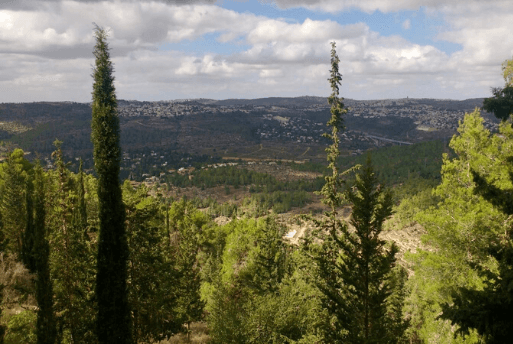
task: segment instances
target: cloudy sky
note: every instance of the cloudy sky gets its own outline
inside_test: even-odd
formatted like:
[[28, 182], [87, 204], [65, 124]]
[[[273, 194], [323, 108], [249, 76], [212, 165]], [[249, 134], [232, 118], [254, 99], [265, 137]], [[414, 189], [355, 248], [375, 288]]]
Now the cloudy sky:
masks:
[[91, 98], [94, 37], [93, 33], [94, 23], [108, 30], [118, 99], [149, 100], [164, 100], [190, 98], [255, 98], [275, 96], [330, 95], [328, 82], [330, 42], [336, 41], [342, 76], [341, 96], [354, 99], [421, 98], [462, 99], [491, 96], [490, 87], [505, 85], [501, 73], [501, 62], [513, 58], [513, 0], [237, 0], [165, 0], [155, 1], [113, 0], [109, 1], [13, 0], [0, 0], [0, 102], [63, 101], [89, 102]]

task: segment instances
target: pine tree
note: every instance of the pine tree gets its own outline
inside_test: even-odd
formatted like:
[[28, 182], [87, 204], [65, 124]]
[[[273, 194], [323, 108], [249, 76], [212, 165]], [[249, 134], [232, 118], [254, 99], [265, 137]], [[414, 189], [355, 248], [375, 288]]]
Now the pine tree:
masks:
[[283, 228], [276, 222], [276, 218], [272, 217], [266, 217], [264, 222], [258, 222], [258, 232], [256, 252], [254, 259], [254, 271], [252, 271], [253, 279], [249, 284], [260, 294], [270, 293], [274, 294], [278, 292], [279, 285], [286, 274], [287, 266], [286, 247], [283, 241]]
[[200, 268], [197, 256], [201, 246], [201, 233], [208, 220], [203, 213], [194, 208], [193, 204], [184, 199], [178, 202], [174, 202], [169, 210], [169, 220], [170, 224], [175, 230], [175, 235], [177, 240], [176, 263], [176, 268], [179, 274], [177, 307], [181, 313], [184, 322], [187, 326], [187, 334], [190, 335], [190, 324], [194, 321], [199, 321], [202, 317], [205, 304], [200, 295], [200, 288], [201, 284], [200, 275]]
[[392, 213], [393, 202], [391, 193], [379, 184], [374, 172], [369, 155], [366, 163], [356, 177], [356, 181], [347, 193], [347, 198], [352, 205], [352, 213], [350, 223], [356, 231], [351, 232], [347, 226], [342, 227], [343, 239], [337, 244], [342, 248], [341, 263], [337, 265], [344, 285], [345, 293], [343, 301], [340, 305], [343, 316], [347, 322], [347, 343], [380, 343], [393, 342], [395, 338], [388, 338], [386, 314], [386, 301], [391, 294], [390, 275], [395, 263], [395, 255], [398, 250], [394, 243], [388, 251], [385, 246], [386, 242], [379, 237], [384, 222]]
[[[343, 109], [343, 104], [338, 97], [341, 78], [338, 69], [339, 60], [335, 50], [335, 44], [332, 43], [331, 61], [332, 65], [330, 82], [333, 91], [329, 99], [332, 115], [327, 125], [331, 127], [331, 134], [323, 135], [332, 141], [332, 145], [326, 149], [327, 157], [332, 174], [324, 178], [326, 182], [320, 193], [323, 197], [323, 202], [330, 207], [323, 220], [314, 222], [317, 228], [315, 235], [322, 242], [319, 246], [310, 241], [306, 241], [317, 265], [316, 285], [324, 296], [324, 305], [330, 314], [330, 318], [326, 333], [327, 340], [331, 342], [358, 343], [392, 343], [397, 341], [397, 331], [392, 332], [388, 329], [390, 322], [387, 312], [387, 302], [391, 292], [391, 272], [394, 265], [397, 248], [393, 243], [390, 249], [385, 248], [386, 242], [378, 238], [385, 220], [391, 215], [393, 203], [391, 193], [378, 183], [369, 156], [366, 163], [358, 174], [352, 187], [343, 191], [344, 183], [342, 176], [350, 171], [339, 174], [336, 162], [339, 155], [339, 143], [338, 132], [343, 124], [341, 115], [347, 111]], [[338, 218], [338, 210], [344, 202], [352, 203], [352, 213], [350, 223], [354, 230]]]
[[25, 234], [27, 223], [27, 197], [26, 199], [28, 170], [32, 167], [23, 157], [25, 153], [20, 149], [15, 149], [9, 156], [4, 164], [2, 164], [2, 174], [3, 180], [0, 210], [2, 217], [4, 243], [3, 245], [7, 252], [16, 254], [21, 259], [23, 259], [23, 241]]
[[99, 240], [97, 270], [96, 296], [98, 303], [97, 329], [99, 342], [107, 344], [116, 343], [123, 344], [131, 342], [130, 314], [127, 293], [127, 271], [128, 249], [124, 223], [125, 216], [119, 179], [121, 152], [120, 145], [119, 120], [117, 112], [117, 103], [114, 86], [113, 67], [110, 57], [106, 31], [96, 25], [95, 33], [96, 43], [94, 51], [95, 59], [92, 110], [92, 138], [95, 167], [98, 177], [99, 221]]
[[484, 280], [484, 289], [461, 287], [452, 293], [453, 303], [442, 304], [443, 314], [440, 318], [450, 320], [454, 324], [460, 325], [460, 332], [467, 334], [470, 329], [475, 329], [484, 338], [486, 343], [507, 343], [513, 336], [513, 278], [513, 223], [511, 219], [513, 212], [513, 200], [511, 196], [513, 192], [513, 130], [510, 117], [513, 113], [513, 59], [504, 63], [503, 68], [506, 85], [504, 89], [498, 93], [494, 91], [495, 97], [485, 100], [484, 108], [493, 111], [496, 117], [502, 120], [500, 128], [501, 137], [494, 137], [494, 141], [500, 141], [499, 146], [502, 152], [501, 162], [501, 173], [509, 176], [509, 183], [505, 183], [488, 165], [486, 169], [479, 169], [469, 168], [475, 186], [474, 193], [481, 196], [508, 219], [503, 226], [504, 233], [500, 239], [488, 243], [487, 253], [496, 259], [498, 263], [498, 271], [494, 271], [475, 263], [475, 268]]
[[128, 267], [129, 285], [129, 300], [131, 309], [133, 338], [133, 343], [148, 342], [155, 342], [172, 336], [181, 330], [182, 324], [177, 308], [177, 285], [178, 275], [174, 267], [175, 257], [169, 247], [159, 200], [154, 197], [148, 195], [148, 190], [143, 184], [135, 191], [127, 179], [123, 185], [123, 196], [126, 212], [126, 229], [130, 254]]
[[486, 98], [483, 103], [483, 107], [486, 111], [491, 112], [498, 118], [502, 120], [507, 120], [513, 112], [513, 59], [507, 60], [503, 63], [502, 71], [503, 69], [503, 76], [506, 83], [504, 88], [496, 87], [498, 88], [492, 88], [492, 92], [494, 95], [494, 97]]
[[55, 141], [56, 150], [52, 155], [56, 169], [49, 172], [52, 183], [48, 197], [53, 205], [49, 210], [48, 216], [49, 232], [49, 239], [52, 244], [50, 259], [51, 274], [54, 281], [54, 309], [58, 316], [56, 320], [59, 330], [59, 341], [65, 341], [71, 343], [95, 342], [94, 317], [95, 310], [93, 301], [94, 277], [94, 248], [88, 245], [86, 227], [81, 224], [79, 193], [80, 189], [64, 161], [60, 141]]
[[53, 291], [52, 282], [50, 278], [49, 257], [49, 244], [46, 237], [46, 224], [45, 226], [46, 217], [45, 202], [46, 198], [44, 177], [44, 173], [41, 166], [38, 162], [35, 167], [35, 176], [34, 181], [35, 195], [35, 208], [34, 235], [33, 256], [35, 260], [37, 277], [36, 282], [36, 299], [38, 304], [36, 330], [38, 344], [54, 344], [56, 341], [56, 326], [53, 311]]
[[[452, 138], [449, 145], [454, 155], [444, 154], [441, 172], [442, 182], [431, 192], [438, 200], [436, 205], [417, 212], [414, 219], [422, 225], [426, 232], [421, 238], [425, 248], [418, 248], [416, 254], [410, 254], [409, 258], [413, 265], [414, 273], [408, 283], [412, 292], [408, 298], [407, 311], [412, 320], [411, 334], [424, 342], [451, 342], [459, 327], [451, 325], [450, 321], [438, 317], [442, 311], [441, 305], [454, 302], [450, 293], [463, 287], [470, 289], [482, 289], [484, 278], [477, 273], [476, 264], [493, 270], [496, 263], [495, 259], [491, 258], [488, 248], [490, 244], [498, 241], [506, 217], [476, 193], [471, 170], [483, 171], [487, 176], [494, 175], [506, 182], [507, 178], [503, 170], [503, 156], [504, 140], [496, 135], [492, 135], [484, 126], [484, 121], [477, 108], [474, 112], [466, 114], [458, 129], [458, 134]], [[463, 341], [476, 344], [479, 340], [477, 331], [458, 331], [456, 341]]]

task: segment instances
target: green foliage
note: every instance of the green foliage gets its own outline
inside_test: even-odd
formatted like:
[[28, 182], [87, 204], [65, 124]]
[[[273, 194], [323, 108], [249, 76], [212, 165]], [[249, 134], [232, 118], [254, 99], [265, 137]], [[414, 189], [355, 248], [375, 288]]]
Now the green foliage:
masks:
[[25, 197], [25, 201], [26, 217], [25, 230], [22, 236], [22, 245], [21, 258], [23, 262], [30, 272], [34, 273], [36, 270], [36, 261], [34, 255], [35, 228], [34, 217], [33, 192], [33, 182], [31, 177], [26, 178]]
[[[362, 167], [362, 171], [357, 174], [355, 184], [347, 191], [347, 199], [353, 206], [350, 223], [356, 231], [350, 232], [347, 226], [340, 227], [343, 234], [343, 240], [333, 234], [334, 240], [342, 250], [342, 255], [335, 264], [340, 271], [344, 292], [341, 300], [331, 289], [326, 295], [342, 309], [340, 318], [345, 322], [343, 327], [347, 332], [347, 340], [352, 343], [392, 342], [396, 339], [387, 327], [386, 310], [386, 303], [391, 293], [391, 283], [389, 275], [395, 263], [395, 258], [398, 248], [393, 244], [389, 249], [385, 249], [386, 242], [378, 238], [384, 222], [392, 214], [392, 195], [379, 184], [372, 167], [369, 156], [366, 164]], [[335, 315], [340, 311], [334, 310]]]
[[41, 166], [38, 161], [35, 167], [34, 190], [35, 188], [34, 199], [35, 216], [34, 227], [34, 242], [32, 255], [35, 260], [35, 268], [37, 276], [36, 283], [36, 300], [38, 305], [36, 329], [38, 344], [54, 344], [56, 341], [56, 327], [53, 310], [53, 283], [50, 276], [49, 257], [49, 244], [47, 238], [45, 201], [46, 197], [46, 185], [44, 173]]
[[513, 59], [508, 60], [504, 61], [502, 65], [503, 77], [507, 85], [513, 86]]
[[29, 310], [25, 310], [17, 314], [10, 316], [7, 322], [7, 327], [6, 334], [4, 340], [4, 344], [36, 344], [36, 317], [35, 313]]
[[121, 160], [119, 119], [117, 113], [117, 103], [114, 86], [113, 67], [110, 57], [107, 41], [107, 34], [104, 29], [96, 26], [95, 30], [96, 42], [94, 53], [96, 59], [93, 74], [94, 79], [92, 108], [91, 137], [94, 147], [93, 152], [96, 172], [98, 176], [99, 221], [99, 230], [96, 284], [96, 298], [98, 303], [97, 331], [99, 343], [131, 343], [131, 337], [130, 314], [126, 282], [127, 278], [127, 262], [129, 255], [125, 230], [125, 214], [119, 182], [120, 160]]
[[159, 200], [148, 195], [148, 190], [144, 185], [135, 190], [126, 180], [123, 186], [123, 195], [126, 212], [127, 238], [130, 253], [128, 263], [128, 298], [131, 306], [133, 338], [133, 343], [158, 341], [176, 334], [181, 328], [179, 313], [176, 309], [178, 288], [177, 284], [178, 274], [176, 270], [174, 252], [169, 245], [169, 238], [165, 228]]
[[[373, 163], [376, 167], [376, 174], [379, 179], [388, 185], [395, 186], [400, 184], [407, 183], [412, 179], [417, 180], [426, 180], [432, 183], [440, 183], [440, 171], [442, 163], [442, 153], [452, 154], [444, 142], [439, 140], [431, 141], [416, 143], [412, 145], [383, 147], [372, 151], [372, 155]], [[346, 169], [352, 166], [365, 163], [365, 155], [357, 155], [359, 156], [341, 157], [337, 160], [342, 169]]]
[[488, 112], [492, 112], [499, 119], [503, 121], [507, 120], [513, 112], [513, 59], [504, 61], [502, 69], [504, 79], [506, 83], [505, 88], [492, 88], [492, 92], [494, 95], [494, 97], [486, 98], [483, 103], [483, 109]]
[[[441, 200], [438, 204], [422, 211], [413, 218], [425, 227], [427, 233], [423, 238], [426, 248], [411, 256], [415, 273], [410, 282], [411, 295], [408, 304], [413, 320], [412, 335], [423, 341], [453, 342], [454, 330], [449, 322], [436, 318], [442, 310], [442, 305], [453, 302], [452, 292], [460, 288], [483, 289], [484, 281], [476, 271], [476, 267], [480, 266], [487, 270], [497, 271], [496, 260], [490, 256], [489, 245], [500, 241], [501, 226], [507, 218], [480, 196], [475, 194], [475, 183], [472, 176], [471, 170], [482, 172], [489, 178], [494, 178], [501, 187], [506, 187], [509, 183], [503, 167], [504, 155], [510, 149], [498, 135], [491, 135], [483, 126], [483, 120], [477, 109], [472, 113], [466, 115], [458, 130], [460, 134], [451, 140], [450, 146], [457, 156], [452, 160], [445, 154], [441, 173], [442, 181], [433, 194]], [[456, 340], [460, 342], [474, 343], [479, 340], [474, 331], [467, 331], [464, 336], [459, 336]]]
[[[60, 147], [60, 142], [56, 142], [56, 150], [53, 155], [56, 169], [49, 172], [49, 193], [45, 201], [48, 212], [48, 238], [51, 245], [50, 256], [50, 272], [53, 280], [54, 304], [60, 339], [72, 343], [95, 342], [94, 320], [96, 311], [96, 306], [94, 300], [94, 285], [97, 242], [92, 240], [88, 223], [82, 223], [79, 204], [80, 177], [71, 173], [66, 167]], [[88, 190], [91, 195], [93, 190]]]
[[[357, 175], [353, 184], [343, 192], [344, 182], [336, 164], [339, 153], [338, 131], [342, 123], [340, 116], [343, 105], [338, 100], [338, 85], [341, 79], [338, 69], [338, 58], [335, 51], [335, 44], [332, 42], [332, 66], [330, 82], [333, 92], [329, 99], [332, 109], [332, 116], [327, 125], [332, 128], [332, 133], [324, 136], [333, 142], [327, 149], [327, 158], [332, 174], [325, 177], [326, 182], [320, 193], [323, 197], [323, 203], [331, 207], [322, 220], [312, 219], [316, 226], [313, 237], [305, 239], [304, 249], [312, 256], [315, 267], [315, 285], [323, 295], [322, 303], [329, 316], [326, 326], [325, 337], [328, 342], [361, 343], [396, 343], [403, 335], [404, 330], [407, 326], [402, 319], [403, 288], [404, 278], [395, 278], [391, 271], [395, 264], [395, 256], [398, 250], [394, 243], [390, 248], [386, 248], [386, 242], [378, 238], [385, 220], [391, 215], [393, 202], [391, 193], [378, 183], [369, 156], [361, 171]], [[350, 230], [347, 224], [338, 219], [337, 211], [347, 200], [352, 206], [350, 225], [355, 230]], [[397, 291], [394, 299], [390, 298], [394, 287]]]
[[236, 187], [243, 186], [251, 186], [250, 192], [263, 192], [286, 191], [300, 190], [311, 191], [319, 190], [322, 186], [322, 177], [311, 181], [305, 180], [281, 182], [269, 174], [256, 172], [234, 166], [224, 166], [226, 167], [211, 168], [199, 170], [193, 172], [193, 178], [191, 179], [186, 175], [177, 174], [168, 176], [167, 179], [170, 184], [180, 187], [187, 187], [192, 186], [208, 188], [223, 185], [228, 186], [228, 185]]
[[[31, 173], [32, 166], [24, 157], [24, 152], [20, 149], [15, 149], [9, 156], [6, 162], [1, 165], [0, 173], [2, 182], [0, 185], [1, 195], [0, 212], [2, 223], [2, 245], [5, 251], [21, 257], [24, 251], [23, 246], [23, 240], [24, 234], [27, 228], [27, 186], [31, 177]], [[28, 247], [25, 251], [28, 251]]]
[[201, 282], [200, 277], [200, 272], [201, 268], [198, 260], [198, 256], [203, 240], [203, 231], [208, 222], [207, 216], [193, 207], [192, 203], [182, 200], [183, 201], [173, 203], [169, 211], [169, 216], [170, 234], [173, 238], [176, 245], [177, 250], [175, 254], [176, 262], [176, 268], [179, 274], [177, 308], [183, 323], [187, 324], [187, 333], [189, 330], [191, 322], [201, 320], [203, 316], [204, 302], [201, 300], [200, 291]]
[[[496, 230], [487, 241], [481, 243], [482, 250], [494, 259], [496, 264], [496, 269], [490, 269], [481, 259], [477, 262], [472, 262], [471, 266], [483, 282], [480, 286], [470, 285], [458, 286], [451, 294], [453, 303], [446, 303], [442, 305], [443, 313], [441, 317], [461, 326], [459, 333], [468, 334], [471, 329], [475, 329], [483, 338], [486, 343], [503, 343], [509, 340], [513, 334], [513, 322], [511, 316], [513, 308], [511, 286], [513, 282], [513, 230], [511, 219], [513, 212], [513, 203], [511, 199], [511, 193], [513, 189], [513, 129], [510, 123], [502, 122], [500, 128], [500, 135], [495, 135], [487, 141], [487, 145], [481, 150], [482, 158], [469, 164], [471, 179], [475, 186], [473, 193], [479, 197], [484, 198], [486, 206], [493, 207], [493, 213], [498, 213], [497, 218], [503, 220], [495, 224]], [[491, 228], [488, 224], [478, 223], [482, 232]], [[500, 163], [493, 163], [485, 167], [484, 162], [490, 163], [490, 157], [496, 158]]]
[[286, 258], [286, 248], [282, 238], [284, 234], [284, 229], [277, 224], [275, 218], [267, 217], [264, 224], [260, 228], [257, 238], [258, 243], [255, 250], [253, 270], [250, 274], [253, 277], [248, 281], [250, 286], [260, 294], [268, 293], [273, 294], [277, 291], [278, 286], [286, 274], [287, 265]]
[[397, 265], [390, 271], [389, 280], [388, 278], [390, 294], [386, 301], [386, 327], [389, 334], [389, 341], [393, 343], [403, 343], [405, 344], [410, 342], [409, 338], [407, 338], [406, 332], [410, 325], [410, 320], [405, 320], [405, 316], [404, 311], [405, 301], [408, 296], [409, 292], [406, 286], [408, 279], [408, 272], [402, 265]]
[[311, 194], [303, 190], [291, 191], [287, 192], [283, 191], [275, 191], [271, 193], [266, 193], [254, 194], [249, 197], [245, 197], [242, 203], [243, 209], [238, 210], [240, 214], [244, 214], [248, 216], [255, 217], [266, 215], [271, 210], [276, 214], [288, 212], [294, 207], [302, 207], [311, 201], [312, 197]]
[[325, 174], [329, 173], [329, 171], [325, 165], [326, 164], [309, 162], [301, 163], [294, 163], [294, 162], [290, 164], [291, 168], [298, 171], [310, 171]]
[[305, 268], [305, 262], [299, 252], [290, 255], [291, 248], [282, 241], [284, 230], [273, 217], [262, 219], [234, 220], [230, 223], [212, 232], [210, 253], [204, 266], [208, 269], [202, 273], [202, 296], [206, 301], [207, 319], [213, 343], [293, 343], [304, 340], [309, 344], [316, 341], [307, 341], [320, 338], [317, 334], [320, 323], [318, 314], [322, 311], [318, 296], [318, 291], [305, 281], [305, 274], [300, 270]]
[[402, 310], [405, 294], [403, 288], [405, 277], [392, 274], [397, 248], [393, 243], [390, 248], [379, 237], [384, 222], [392, 213], [392, 196], [390, 192], [379, 185], [368, 156], [368, 161], [357, 175], [354, 185], [346, 190], [344, 196], [353, 207], [350, 223], [352, 230], [345, 224], [336, 219], [317, 223], [320, 230], [315, 236], [322, 241], [318, 244], [307, 240], [307, 247], [313, 256], [317, 267], [315, 284], [323, 294], [323, 304], [331, 316], [327, 337], [329, 342], [370, 343], [374, 342], [395, 343], [401, 338], [407, 325], [403, 319]]
[[513, 86], [506, 86], [503, 88], [492, 88], [493, 97], [486, 98], [483, 103], [483, 109], [488, 112], [492, 112], [498, 119], [503, 120], [507, 120], [513, 112]]
[[433, 185], [425, 180], [416, 178], [407, 182], [404, 187], [394, 189], [394, 196], [397, 189], [403, 194], [399, 205], [394, 207], [394, 214], [393, 221], [388, 221], [387, 225], [389, 229], [400, 229], [406, 226], [410, 226], [416, 223], [415, 219], [418, 213], [426, 210], [437, 205], [439, 201], [439, 197], [433, 194]]

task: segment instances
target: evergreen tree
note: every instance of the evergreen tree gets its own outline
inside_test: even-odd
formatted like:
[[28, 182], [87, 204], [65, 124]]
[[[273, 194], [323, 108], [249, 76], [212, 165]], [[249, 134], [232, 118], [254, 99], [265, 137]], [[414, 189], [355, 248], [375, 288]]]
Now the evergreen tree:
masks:
[[27, 177], [26, 182], [25, 199], [26, 219], [25, 230], [23, 234], [21, 258], [26, 267], [32, 273], [36, 272], [36, 263], [34, 253], [34, 248], [35, 232], [33, 198], [33, 182], [31, 177]]
[[397, 340], [388, 336], [386, 316], [387, 312], [386, 305], [387, 299], [391, 294], [390, 275], [395, 263], [395, 255], [398, 250], [394, 243], [388, 251], [385, 247], [386, 242], [379, 237], [384, 222], [392, 213], [393, 203], [391, 193], [379, 184], [375, 175], [369, 156], [366, 164], [362, 167], [362, 171], [357, 174], [355, 184], [347, 191], [347, 198], [352, 205], [352, 213], [350, 223], [356, 231], [351, 232], [347, 226], [340, 227], [344, 238], [339, 241], [334, 238], [338, 245], [342, 249], [341, 262], [336, 264], [343, 282], [344, 296], [335, 299], [343, 301], [338, 305], [339, 311], [346, 323], [347, 336], [346, 341], [350, 343], [389, 343]]
[[128, 180], [123, 183], [123, 196], [126, 212], [127, 235], [130, 255], [128, 264], [129, 288], [129, 300], [131, 309], [133, 338], [134, 343], [158, 341], [172, 336], [181, 330], [182, 324], [176, 305], [177, 293], [177, 274], [174, 265], [175, 261], [174, 252], [170, 251], [159, 202], [155, 197], [148, 195], [148, 190], [143, 184], [135, 191]]
[[277, 223], [275, 218], [271, 217], [266, 217], [264, 223], [258, 222], [259, 228], [257, 241], [258, 243], [254, 260], [254, 265], [255, 269], [252, 273], [253, 277], [251, 284], [260, 294], [269, 293], [274, 294], [278, 291], [279, 285], [286, 274], [287, 267], [286, 256], [286, 248], [282, 238], [284, 232], [282, 227]]
[[202, 317], [205, 304], [201, 299], [200, 294], [200, 288], [201, 284], [200, 275], [200, 268], [198, 260], [198, 254], [201, 247], [203, 227], [207, 224], [207, 217], [195, 208], [192, 203], [183, 199], [178, 202], [174, 202], [169, 210], [169, 220], [170, 226], [174, 229], [174, 233], [176, 240], [176, 268], [179, 274], [178, 288], [179, 294], [177, 301], [177, 307], [181, 314], [183, 321], [187, 326], [185, 330], [190, 336], [190, 324], [194, 321], [199, 321]]
[[2, 164], [2, 177], [3, 183], [1, 187], [2, 195], [0, 206], [0, 211], [2, 219], [2, 233], [5, 241], [3, 244], [4, 248], [7, 252], [16, 254], [19, 259], [23, 259], [24, 254], [23, 241], [27, 227], [27, 200], [26, 196], [27, 190], [27, 182], [31, 168], [31, 164], [23, 158], [24, 152], [20, 149], [15, 149], [8, 157], [6, 162]]
[[477, 110], [466, 115], [458, 130], [459, 134], [454, 136], [450, 142], [450, 147], [455, 154], [454, 158], [444, 153], [441, 173], [443, 182], [433, 190], [433, 194], [438, 200], [438, 204], [418, 212], [414, 217], [427, 231], [422, 237], [424, 246], [409, 256], [415, 272], [408, 283], [412, 292], [408, 298], [407, 310], [412, 319], [411, 335], [426, 343], [431, 341], [476, 343], [481, 340], [476, 331], [457, 331], [457, 338], [453, 338], [459, 327], [451, 325], [445, 318], [438, 318], [442, 311], [442, 304], [453, 304], [452, 292], [461, 288], [482, 289], [484, 276], [479, 276], [476, 265], [495, 271], [496, 261], [490, 255], [488, 249], [490, 244], [499, 240], [502, 224], [507, 218], [475, 192], [475, 184], [472, 177], [472, 170], [486, 171], [487, 176], [493, 175], [506, 182], [507, 178], [503, 170], [503, 155], [501, 147], [505, 148], [503, 139], [496, 135], [492, 135], [483, 125], [484, 121]]
[[[491, 108], [495, 115], [502, 120], [500, 128], [501, 137], [495, 136], [493, 141], [500, 141], [498, 145], [502, 154], [499, 174], [493, 170], [493, 165], [486, 168], [469, 168], [475, 186], [474, 193], [481, 196], [508, 219], [503, 226], [503, 233], [498, 240], [492, 241], [487, 244], [487, 253], [496, 259], [499, 268], [495, 271], [485, 266], [473, 264], [484, 280], [484, 288], [475, 288], [461, 287], [452, 293], [453, 299], [453, 304], [446, 303], [442, 306], [443, 310], [442, 318], [450, 320], [461, 327], [460, 332], [469, 333], [470, 329], [475, 329], [485, 339], [486, 343], [504, 343], [510, 341], [513, 336], [513, 294], [513, 233], [513, 223], [511, 219], [513, 212], [513, 200], [511, 196], [513, 192], [513, 130], [511, 122], [511, 115], [513, 111], [513, 59], [504, 63], [503, 68], [506, 87], [502, 90], [502, 94], [498, 94], [494, 91], [495, 97], [486, 100], [484, 106], [487, 110]], [[505, 182], [505, 178], [501, 178], [500, 174], [508, 176], [509, 182]], [[491, 103], [499, 106], [491, 107]]]
[[93, 252], [94, 248], [89, 244], [85, 226], [81, 222], [78, 194], [80, 189], [64, 162], [60, 141], [55, 141], [56, 150], [52, 155], [56, 169], [50, 172], [51, 191], [48, 197], [53, 205], [49, 210], [48, 219], [50, 232], [49, 236], [52, 246], [50, 257], [51, 274], [54, 281], [55, 302], [54, 307], [57, 317], [59, 341], [64, 341], [72, 343], [95, 342], [94, 327], [94, 316], [95, 310], [93, 301], [94, 277], [94, 265], [95, 261]]
[[513, 59], [504, 61], [502, 69], [504, 79], [506, 83], [505, 88], [492, 88], [492, 92], [494, 95], [494, 97], [486, 98], [483, 103], [483, 108], [488, 112], [492, 112], [498, 118], [502, 120], [507, 120], [513, 112]]
[[78, 199], [79, 217], [79, 223], [82, 228], [86, 228], [87, 226], [87, 211], [85, 199], [84, 173], [83, 170], [83, 162], [81, 158], [80, 160], [79, 171]]
[[[339, 143], [338, 132], [342, 125], [341, 115], [347, 111], [338, 97], [341, 78], [338, 69], [339, 60], [335, 50], [335, 44], [332, 43], [331, 61], [332, 65], [330, 82], [333, 91], [329, 99], [332, 115], [327, 125], [331, 127], [331, 134], [323, 135], [332, 141], [332, 145], [326, 149], [327, 157], [332, 174], [326, 177], [326, 182], [320, 193], [323, 197], [323, 202], [330, 207], [323, 220], [315, 222], [317, 229], [314, 236], [321, 239], [321, 244], [317, 245], [310, 240], [306, 241], [307, 247], [311, 249], [317, 266], [317, 286], [324, 296], [324, 304], [331, 318], [327, 327], [327, 340], [331, 342], [358, 343], [397, 343], [397, 327], [391, 332], [387, 309], [387, 304], [392, 288], [391, 280], [397, 248], [394, 244], [387, 250], [385, 241], [378, 239], [384, 222], [391, 214], [393, 203], [391, 193], [378, 183], [369, 156], [352, 187], [343, 191], [343, 181], [339, 173], [336, 164], [339, 153]], [[338, 210], [346, 200], [353, 205], [350, 223], [354, 230], [338, 218]]]
[[95, 59], [92, 110], [92, 138], [95, 167], [98, 177], [99, 221], [99, 242], [97, 264], [97, 273], [96, 296], [98, 303], [98, 310], [97, 327], [98, 339], [101, 344], [107, 344], [116, 343], [123, 344], [131, 342], [130, 314], [128, 301], [126, 280], [127, 276], [127, 261], [129, 256], [125, 229], [125, 216], [119, 179], [121, 153], [120, 146], [119, 120], [117, 112], [117, 103], [114, 86], [113, 67], [110, 57], [107, 41], [107, 34], [104, 29], [96, 26], [95, 32], [96, 44], [94, 51]]
[[53, 311], [53, 293], [52, 280], [50, 279], [49, 258], [49, 244], [46, 237], [46, 216], [45, 203], [46, 197], [44, 177], [44, 173], [41, 166], [38, 162], [35, 167], [35, 176], [34, 181], [35, 195], [35, 211], [34, 234], [33, 256], [35, 260], [37, 277], [36, 282], [36, 299], [38, 304], [36, 330], [38, 344], [54, 344], [56, 341], [56, 326]]

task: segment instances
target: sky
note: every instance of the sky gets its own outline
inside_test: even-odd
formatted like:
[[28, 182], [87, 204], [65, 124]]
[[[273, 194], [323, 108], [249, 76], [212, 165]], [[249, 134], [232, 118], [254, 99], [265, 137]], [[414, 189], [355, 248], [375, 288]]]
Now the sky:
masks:
[[142, 0], [79, 1], [45, 0], [0, 0], [0, 102], [68, 101], [91, 102], [94, 37], [95, 24], [107, 30], [111, 57], [114, 67], [115, 86], [118, 99], [146, 101], [203, 98], [212, 99], [317, 96], [329, 96], [330, 42], [335, 42], [343, 80], [339, 96], [358, 100], [412, 98], [465, 99], [491, 96], [490, 88], [504, 86], [500, 64], [513, 57], [513, 0], [181, 0], [146, 1]]

